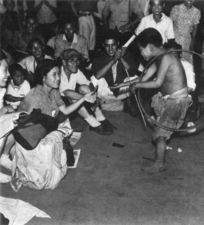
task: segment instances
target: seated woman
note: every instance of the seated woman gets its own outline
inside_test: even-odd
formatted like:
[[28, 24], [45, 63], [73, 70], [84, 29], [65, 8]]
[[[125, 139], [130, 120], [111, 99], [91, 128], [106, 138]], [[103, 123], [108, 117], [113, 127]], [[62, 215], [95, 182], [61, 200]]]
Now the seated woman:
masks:
[[[4, 106], [3, 104], [3, 100], [6, 90], [6, 88], [5, 88], [9, 75], [10, 75], [8, 71], [8, 64], [6, 60], [6, 56], [2, 50], [0, 48], [0, 117], [6, 114], [7, 113], [13, 112], [14, 110], [12, 106]], [[6, 138], [2, 137], [0, 137], [0, 155], [3, 149], [4, 144], [6, 140]], [[0, 182], [6, 182], [7, 177], [4, 174], [0, 173]], [[2, 130], [2, 127], [1, 128]]]
[[[46, 58], [43, 62], [38, 65], [38, 75], [36, 80], [37, 86], [32, 89], [26, 96], [20, 105], [18, 111], [25, 111], [29, 113], [34, 109], [41, 109], [42, 113], [51, 116], [56, 117], [60, 110], [63, 114], [68, 115], [73, 112], [86, 101], [87, 102], [93, 103], [96, 98], [94, 94], [90, 93], [84, 96], [74, 103], [72, 105], [66, 106], [62, 100], [59, 92], [57, 88], [59, 87], [60, 81], [59, 73], [60, 69], [57, 62]], [[10, 135], [5, 146], [4, 151], [4, 155], [8, 155], [12, 146], [14, 145], [15, 141], [13, 135]], [[39, 157], [42, 161], [43, 159], [44, 150], [46, 142], [45, 140], [44, 145], [40, 141], [39, 145], [43, 145], [43, 151]], [[57, 131], [54, 135], [54, 137], [58, 136], [58, 142], [64, 138], [62, 137], [60, 138], [58, 133], [61, 133]], [[30, 154], [34, 154], [34, 150], [30, 151], [26, 151], [26, 155]], [[47, 154], [55, 155], [55, 153], [49, 150]], [[53, 141], [53, 136], [48, 140], [48, 142]], [[60, 151], [60, 158], [62, 153], [62, 143]], [[41, 171], [42, 172], [38, 174], [42, 174], [46, 172], [47, 171]], [[48, 166], [44, 164], [42, 169]], [[45, 174], [44, 175], [43, 179], [47, 179]], [[36, 161], [38, 156], [35, 156]], [[32, 162], [35, 164], [38, 162]], [[18, 147], [17, 145], [16, 151]], [[48, 177], [52, 176], [52, 174]], [[42, 162], [41, 165], [42, 167]]]

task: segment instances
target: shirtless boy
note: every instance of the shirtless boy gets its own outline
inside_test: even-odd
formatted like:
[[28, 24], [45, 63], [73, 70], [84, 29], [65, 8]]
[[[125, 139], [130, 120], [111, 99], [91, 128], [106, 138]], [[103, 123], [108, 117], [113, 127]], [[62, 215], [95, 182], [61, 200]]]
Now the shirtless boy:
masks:
[[[160, 57], [155, 63], [151, 65], [142, 79], [142, 81], [136, 80], [130, 86], [130, 90], [133, 94], [137, 88], [143, 88], [147, 89], [158, 88], [160, 92], [152, 98], [152, 105], [151, 105], [154, 109], [157, 116], [157, 121], [161, 124], [166, 127], [178, 129], [182, 124], [184, 120], [189, 104], [191, 100], [188, 96], [188, 91], [186, 77], [183, 67], [179, 59], [173, 53], [169, 53]], [[153, 28], [147, 28], [139, 34], [138, 38], [138, 42], [139, 48], [144, 59], [148, 61], [155, 57], [166, 52], [162, 44], [162, 39], [161, 35], [158, 31]], [[156, 144], [155, 159], [155, 163], [150, 167], [146, 167], [142, 169], [144, 172], [151, 173], [157, 173], [162, 171], [166, 169], [165, 159], [166, 153], [166, 142], [171, 136], [172, 132], [162, 129], [159, 127], [155, 127], [152, 136], [153, 140]], [[156, 72], [156, 79], [151, 79]], [[127, 84], [119, 85], [121, 86], [126, 86]]]

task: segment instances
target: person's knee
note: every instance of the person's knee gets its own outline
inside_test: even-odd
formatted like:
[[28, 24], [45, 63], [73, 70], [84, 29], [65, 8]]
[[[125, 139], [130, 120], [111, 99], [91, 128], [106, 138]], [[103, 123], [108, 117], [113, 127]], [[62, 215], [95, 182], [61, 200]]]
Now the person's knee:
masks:
[[86, 85], [81, 85], [79, 88], [79, 93], [85, 95], [85, 94], [90, 93], [90, 88]]

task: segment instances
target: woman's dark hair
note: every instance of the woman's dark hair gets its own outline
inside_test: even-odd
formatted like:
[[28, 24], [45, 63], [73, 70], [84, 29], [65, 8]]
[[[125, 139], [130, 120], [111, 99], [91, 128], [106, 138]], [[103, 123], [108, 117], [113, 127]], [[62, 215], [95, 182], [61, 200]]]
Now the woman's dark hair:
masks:
[[38, 38], [34, 38], [30, 40], [27, 46], [28, 51], [31, 51], [32, 46], [34, 42], [38, 42], [42, 47], [43, 49], [44, 45], [43, 42], [41, 42], [43, 41]]
[[0, 49], [0, 62], [5, 59], [7, 58], [5, 53]]
[[17, 64], [13, 64], [9, 66], [9, 72], [12, 78], [13, 76], [13, 74], [17, 71], [23, 72], [22, 73], [24, 76], [25, 78], [25, 71], [22, 67], [21, 65]]
[[43, 78], [55, 67], [60, 67], [58, 62], [54, 60], [50, 59], [45, 59], [37, 65], [35, 72], [35, 85], [38, 85], [36, 84], [42, 85], [43, 83]]
[[149, 44], [151, 44], [157, 47], [161, 47], [162, 46], [162, 42], [163, 42], [161, 34], [156, 29], [152, 28], [148, 28], [144, 30], [137, 36], [137, 39], [138, 45], [144, 48]]

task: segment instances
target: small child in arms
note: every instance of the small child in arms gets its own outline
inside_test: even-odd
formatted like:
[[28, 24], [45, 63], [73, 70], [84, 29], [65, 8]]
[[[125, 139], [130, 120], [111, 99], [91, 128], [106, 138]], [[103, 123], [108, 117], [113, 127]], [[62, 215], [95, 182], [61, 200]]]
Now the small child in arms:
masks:
[[25, 77], [23, 68], [18, 64], [12, 64], [9, 68], [11, 79], [8, 85], [5, 97], [5, 101], [7, 105], [11, 105], [14, 109], [17, 109], [23, 99], [27, 94], [30, 90], [30, 86], [27, 80], [25, 80]]
[[[180, 128], [184, 121], [185, 115], [190, 103], [191, 103], [191, 99], [188, 95], [188, 90], [186, 76], [182, 65], [178, 57], [171, 53], [166, 54], [158, 58], [155, 63], [151, 65], [144, 76], [140, 82], [139, 79], [134, 80], [130, 87], [131, 93], [134, 93], [137, 88], [143, 88], [147, 89], [158, 88], [159, 92], [152, 99], [152, 106], [157, 116], [157, 122], [166, 127], [176, 129]], [[166, 52], [162, 44], [162, 38], [160, 33], [156, 29], [152, 28], [147, 28], [138, 35], [138, 43], [141, 54], [144, 58], [144, 59], [148, 61]], [[155, 125], [152, 135], [153, 140], [156, 144], [155, 159], [155, 163], [150, 167], [146, 167], [142, 169], [144, 172], [151, 173], [157, 173], [162, 171], [166, 169], [166, 158], [165, 160], [166, 152], [166, 142], [171, 136], [172, 132], [156, 126]], [[127, 82], [122, 84], [112, 88], [115, 88], [125, 86], [131, 84]], [[149, 79], [154, 77], [155, 72], [156, 74], [156, 79]]]

